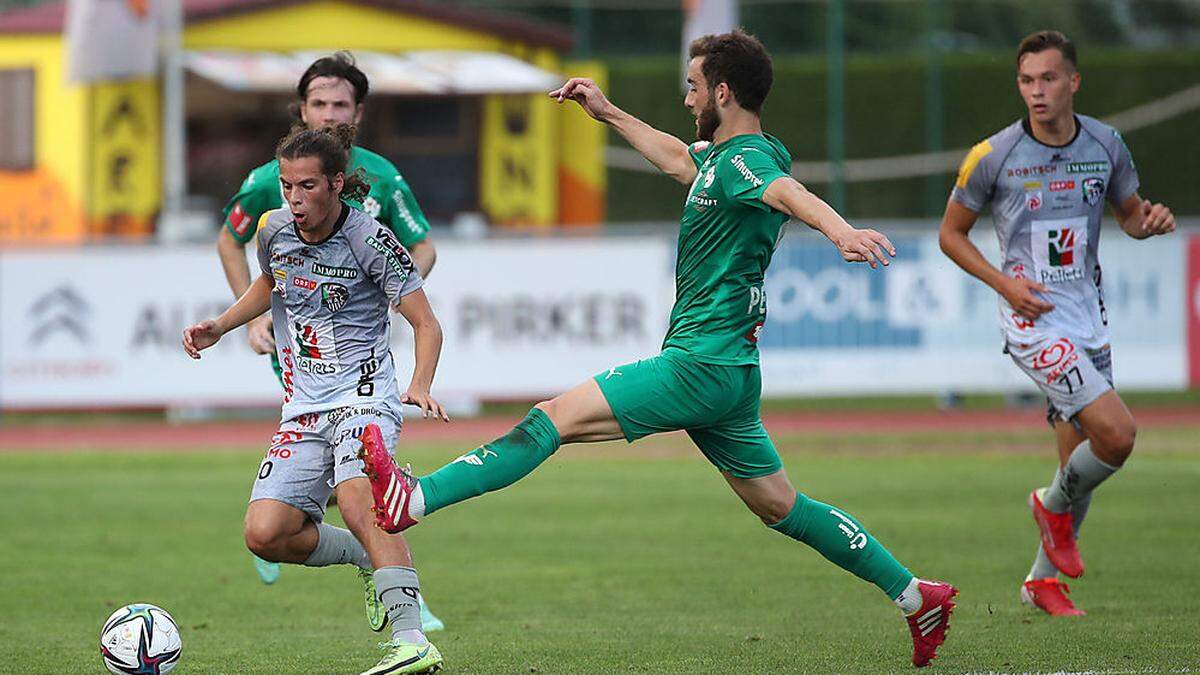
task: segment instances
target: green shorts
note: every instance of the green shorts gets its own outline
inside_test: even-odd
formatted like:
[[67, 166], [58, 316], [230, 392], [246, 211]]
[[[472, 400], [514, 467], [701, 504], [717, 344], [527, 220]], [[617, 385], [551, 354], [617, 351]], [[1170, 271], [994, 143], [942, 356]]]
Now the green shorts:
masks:
[[757, 478], [777, 472], [783, 467], [780, 458], [760, 419], [761, 374], [758, 365], [716, 365], [699, 362], [681, 350], [669, 348], [657, 356], [616, 367], [594, 376], [628, 442], [656, 433], [685, 430], [704, 455], [720, 470], [738, 478]]

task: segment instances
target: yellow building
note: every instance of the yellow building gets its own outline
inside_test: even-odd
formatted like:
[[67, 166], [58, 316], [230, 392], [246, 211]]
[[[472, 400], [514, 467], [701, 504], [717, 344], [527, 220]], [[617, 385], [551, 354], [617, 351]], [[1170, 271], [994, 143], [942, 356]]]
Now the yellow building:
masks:
[[[572, 106], [558, 106], [547, 100], [541, 84], [568, 72], [603, 77], [596, 64], [566, 62], [571, 37], [563, 28], [505, 16], [411, 0], [184, 0], [185, 22], [188, 192], [196, 203], [215, 211], [250, 169], [269, 159], [275, 141], [288, 129], [287, 105], [295, 100], [296, 71], [290, 82], [265, 77], [263, 65], [287, 61], [301, 66], [317, 54], [345, 48], [357, 53], [372, 85], [360, 142], [397, 163], [433, 220], [445, 220], [460, 212], [479, 211], [495, 224], [540, 227], [601, 222], [604, 202], [603, 129]], [[0, 14], [0, 243], [76, 243], [111, 236], [144, 236], [152, 232], [162, 206], [162, 104], [158, 79], [78, 84], [67, 82], [67, 45], [63, 35], [65, 3], [53, 2]], [[516, 85], [490, 75], [493, 67], [543, 75]]]

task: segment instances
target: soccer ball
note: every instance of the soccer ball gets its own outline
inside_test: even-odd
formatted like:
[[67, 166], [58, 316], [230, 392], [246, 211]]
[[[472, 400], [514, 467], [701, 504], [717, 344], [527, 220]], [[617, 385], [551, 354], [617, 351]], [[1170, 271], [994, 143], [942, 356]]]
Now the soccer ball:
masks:
[[154, 605], [137, 602], [118, 609], [104, 623], [100, 637], [100, 650], [105, 665], [110, 672], [118, 675], [131, 674], [163, 675], [171, 671], [178, 663], [181, 653], [181, 640], [176, 623], [166, 611]]

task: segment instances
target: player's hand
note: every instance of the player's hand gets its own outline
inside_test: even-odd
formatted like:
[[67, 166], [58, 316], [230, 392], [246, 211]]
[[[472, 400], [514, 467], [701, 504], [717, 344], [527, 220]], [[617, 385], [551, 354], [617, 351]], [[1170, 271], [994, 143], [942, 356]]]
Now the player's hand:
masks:
[[440, 419], [445, 422], [449, 422], [450, 420], [443, 407], [433, 398], [429, 392], [411, 388], [401, 396], [401, 402], [407, 404], [415, 406], [422, 410], [422, 417], [427, 419], [431, 416], [436, 419]]
[[1148, 200], [1144, 200], [1141, 207], [1143, 216], [1141, 229], [1146, 237], [1172, 233], [1176, 227], [1175, 218], [1170, 209], [1160, 203], [1153, 204]]
[[1054, 305], [1038, 297], [1034, 292], [1046, 292], [1046, 288], [1042, 285], [1024, 277], [1008, 279], [1005, 285], [1000, 289], [1000, 293], [1014, 310], [1023, 317], [1030, 320], [1036, 320], [1041, 314], [1054, 310]]
[[184, 350], [192, 359], [200, 359], [200, 351], [212, 346], [218, 342], [223, 333], [219, 328], [215, 320], [210, 319], [200, 322], [189, 327], [184, 330], [182, 340]]
[[887, 266], [890, 262], [890, 257], [896, 257], [896, 250], [886, 236], [872, 229], [858, 229], [852, 228], [834, 241], [845, 262], [867, 262], [873, 270], [880, 264]]
[[593, 80], [586, 78], [571, 78], [561, 87], [549, 93], [550, 97], [555, 99], [560, 103], [566, 100], [575, 100], [587, 114], [599, 121], [605, 121], [607, 113], [611, 105], [599, 86]]
[[258, 354], [270, 354], [275, 352], [276, 345], [273, 333], [273, 325], [271, 315], [267, 314], [250, 321], [247, 327], [248, 341], [253, 351]]

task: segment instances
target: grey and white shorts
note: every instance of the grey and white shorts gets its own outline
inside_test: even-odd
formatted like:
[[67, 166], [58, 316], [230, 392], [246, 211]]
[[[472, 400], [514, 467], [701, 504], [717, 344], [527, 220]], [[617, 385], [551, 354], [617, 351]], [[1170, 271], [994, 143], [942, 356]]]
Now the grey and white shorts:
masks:
[[1079, 411], [1113, 388], [1112, 354], [1109, 344], [1093, 350], [1081, 347], [1073, 340], [1066, 337], [1052, 337], [1037, 343], [1028, 345], [1008, 344], [1005, 349], [1019, 368], [1035, 382], [1048, 398], [1047, 419], [1053, 425], [1056, 420], [1071, 421]]
[[325, 412], [304, 414], [283, 422], [273, 438], [254, 483], [250, 500], [271, 499], [291, 505], [305, 512], [315, 522], [322, 522], [328, 500], [335, 486], [347, 480], [363, 476], [363, 462], [357, 456], [361, 443], [359, 439], [365, 425], [375, 422], [380, 428], [389, 453], [393, 454], [401, 426], [401, 418], [381, 403], [370, 406], [349, 406]]

